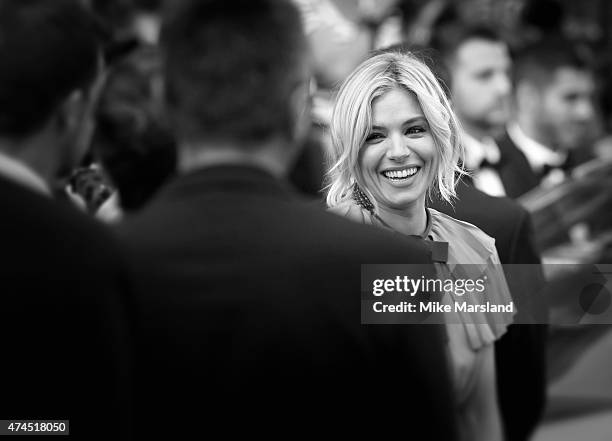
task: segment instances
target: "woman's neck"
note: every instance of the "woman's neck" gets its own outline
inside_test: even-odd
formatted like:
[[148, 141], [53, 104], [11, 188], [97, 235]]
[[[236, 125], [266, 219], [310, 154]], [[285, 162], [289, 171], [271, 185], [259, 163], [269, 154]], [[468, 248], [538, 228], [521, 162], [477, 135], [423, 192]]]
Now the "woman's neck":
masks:
[[419, 204], [417, 207], [404, 210], [397, 210], [385, 207], [379, 207], [379, 216], [387, 225], [397, 232], [408, 235], [415, 235], [419, 236], [423, 235], [427, 227], [427, 212], [424, 204]]

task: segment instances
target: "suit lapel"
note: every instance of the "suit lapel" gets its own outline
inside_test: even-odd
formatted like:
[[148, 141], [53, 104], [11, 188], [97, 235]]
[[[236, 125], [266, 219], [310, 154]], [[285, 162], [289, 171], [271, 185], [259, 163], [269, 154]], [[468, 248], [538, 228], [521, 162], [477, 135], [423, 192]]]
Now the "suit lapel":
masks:
[[539, 181], [536, 175], [531, 168], [525, 156], [516, 146], [505, 131], [503, 137], [498, 142], [501, 155], [499, 170], [499, 174], [506, 191], [507, 196], [514, 199], [518, 197], [537, 186]]

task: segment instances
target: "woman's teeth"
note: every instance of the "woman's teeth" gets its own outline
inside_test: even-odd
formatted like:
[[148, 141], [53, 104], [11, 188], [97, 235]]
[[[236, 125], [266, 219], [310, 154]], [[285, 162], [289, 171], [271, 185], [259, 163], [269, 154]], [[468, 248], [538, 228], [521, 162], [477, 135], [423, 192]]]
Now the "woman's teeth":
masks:
[[418, 172], [418, 167], [413, 167], [409, 168], [400, 170], [384, 171], [382, 174], [386, 177], [390, 179], [405, 179], [414, 175]]

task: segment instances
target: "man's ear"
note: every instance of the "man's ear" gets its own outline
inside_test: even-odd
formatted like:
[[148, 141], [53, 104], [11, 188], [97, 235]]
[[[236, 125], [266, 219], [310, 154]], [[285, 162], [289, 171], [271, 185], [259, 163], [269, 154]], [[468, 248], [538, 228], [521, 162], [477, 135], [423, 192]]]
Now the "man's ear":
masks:
[[73, 133], [80, 125], [86, 105], [85, 93], [80, 90], [75, 90], [67, 97], [64, 100], [59, 107], [57, 113], [56, 112], [57, 118], [56, 119], [60, 133]]
[[98, 103], [106, 82], [106, 72], [101, 70], [91, 85], [86, 89], [81, 89], [73, 91], [64, 101], [60, 107], [58, 113], [59, 122], [61, 123], [60, 131], [60, 135], [64, 140], [64, 145], [69, 151], [65, 152], [67, 155], [67, 165], [75, 166], [79, 164], [89, 150], [95, 128], [95, 113]]
[[106, 83], [107, 73], [100, 67], [99, 72], [89, 87], [75, 90], [66, 97], [58, 110], [58, 116], [64, 127], [70, 131], [77, 129], [82, 125], [83, 119], [91, 118], [94, 112]]
[[292, 131], [291, 135], [292, 140], [300, 144], [304, 142], [310, 130], [312, 123], [312, 95], [311, 90], [312, 86], [311, 79], [307, 78], [298, 83], [291, 93], [289, 98], [292, 126]]

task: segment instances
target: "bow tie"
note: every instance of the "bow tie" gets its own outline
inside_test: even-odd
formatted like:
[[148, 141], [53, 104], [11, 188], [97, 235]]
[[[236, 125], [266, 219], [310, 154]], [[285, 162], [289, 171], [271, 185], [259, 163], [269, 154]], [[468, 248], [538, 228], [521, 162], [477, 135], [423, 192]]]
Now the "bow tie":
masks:
[[478, 167], [476, 167], [475, 171], [486, 168], [494, 170], [498, 170], [500, 169], [501, 161], [496, 162], [494, 163], [489, 161], [488, 159], [484, 158], [480, 163]]
[[553, 166], [549, 164], [545, 164], [542, 168], [539, 174], [540, 178], [544, 178], [550, 173], [555, 170], [558, 170], [566, 174], [569, 172], [573, 165], [571, 159], [569, 161], [569, 157], [561, 164]]

